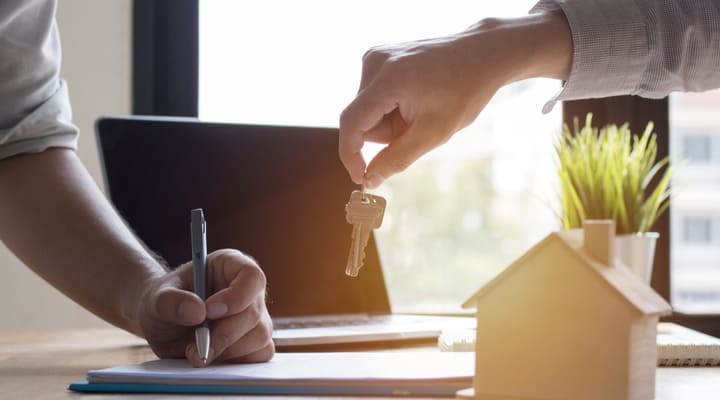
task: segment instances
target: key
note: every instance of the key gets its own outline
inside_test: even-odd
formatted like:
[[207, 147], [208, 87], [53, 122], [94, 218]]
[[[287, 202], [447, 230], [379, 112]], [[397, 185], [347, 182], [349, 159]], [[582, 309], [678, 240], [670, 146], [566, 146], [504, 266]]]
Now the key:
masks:
[[374, 229], [380, 227], [384, 213], [386, 200], [382, 197], [365, 193], [362, 191], [354, 191], [351, 195], [350, 199], [346, 206], [346, 220], [353, 225], [353, 229], [351, 247], [346, 268], [346, 274], [353, 277], [357, 276], [360, 268], [362, 267], [365, 254], [365, 248], [369, 239], [370, 232]]
[[346, 219], [353, 227], [351, 245], [345, 272], [347, 276], [356, 277], [359, 271], [362, 266], [365, 255], [365, 248], [367, 245], [371, 231], [381, 226], [386, 204], [386, 200], [383, 197], [366, 193], [364, 191], [356, 190], [351, 193], [350, 199], [346, 205]]

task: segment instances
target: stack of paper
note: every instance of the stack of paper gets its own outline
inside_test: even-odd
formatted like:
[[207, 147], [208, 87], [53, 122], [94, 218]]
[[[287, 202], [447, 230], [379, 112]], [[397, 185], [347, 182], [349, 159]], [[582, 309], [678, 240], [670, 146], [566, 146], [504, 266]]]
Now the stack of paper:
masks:
[[268, 363], [215, 365], [205, 368], [193, 368], [184, 360], [157, 360], [138, 365], [126, 365], [88, 372], [87, 380], [70, 384], [70, 390], [91, 392], [210, 393], [261, 394], [348, 395], [417, 395], [454, 396], [456, 391], [472, 386], [474, 371], [474, 353], [465, 353], [417, 352], [344, 352], [322, 353], [279, 353]]

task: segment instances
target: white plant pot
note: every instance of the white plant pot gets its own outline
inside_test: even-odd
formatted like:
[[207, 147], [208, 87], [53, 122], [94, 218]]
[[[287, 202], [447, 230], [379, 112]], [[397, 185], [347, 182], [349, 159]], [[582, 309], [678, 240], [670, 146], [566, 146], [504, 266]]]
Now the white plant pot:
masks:
[[658, 232], [646, 232], [648, 233], [624, 234], [616, 237], [615, 249], [617, 257], [648, 285], [650, 284], [653, 266], [656, 243], [659, 236]]

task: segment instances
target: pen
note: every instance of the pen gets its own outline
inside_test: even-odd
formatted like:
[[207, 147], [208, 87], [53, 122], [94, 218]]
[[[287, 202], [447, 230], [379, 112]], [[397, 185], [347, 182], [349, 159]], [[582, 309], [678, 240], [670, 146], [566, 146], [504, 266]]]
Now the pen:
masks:
[[[191, 210], [191, 231], [192, 253], [194, 284], [194, 292], [204, 301], [207, 297], [207, 259], [206, 236], [206, 224], [202, 209], [199, 208]], [[206, 318], [202, 323], [195, 328], [195, 336], [198, 353], [203, 364], [207, 364], [210, 346], [210, 334], [208, 322]]]

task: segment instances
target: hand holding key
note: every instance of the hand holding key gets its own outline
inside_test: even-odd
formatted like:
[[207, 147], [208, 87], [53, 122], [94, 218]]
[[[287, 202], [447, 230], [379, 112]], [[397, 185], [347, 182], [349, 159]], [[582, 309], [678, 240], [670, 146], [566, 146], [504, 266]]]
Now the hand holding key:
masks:
[[346, 219], [353, 227], [350, 253], [346, 267], [346, 275], [353, 277], [357, 276], [360, 268], [362, 267], [365, 254], [365, 250], [369, 237], [371, 231], [380, 227], [382, 222], [386, 204], [386, 200], [382, 197], [366, 193], [363, 191], [357, 190], [352, 192], [349, 202], [346, 205]]

